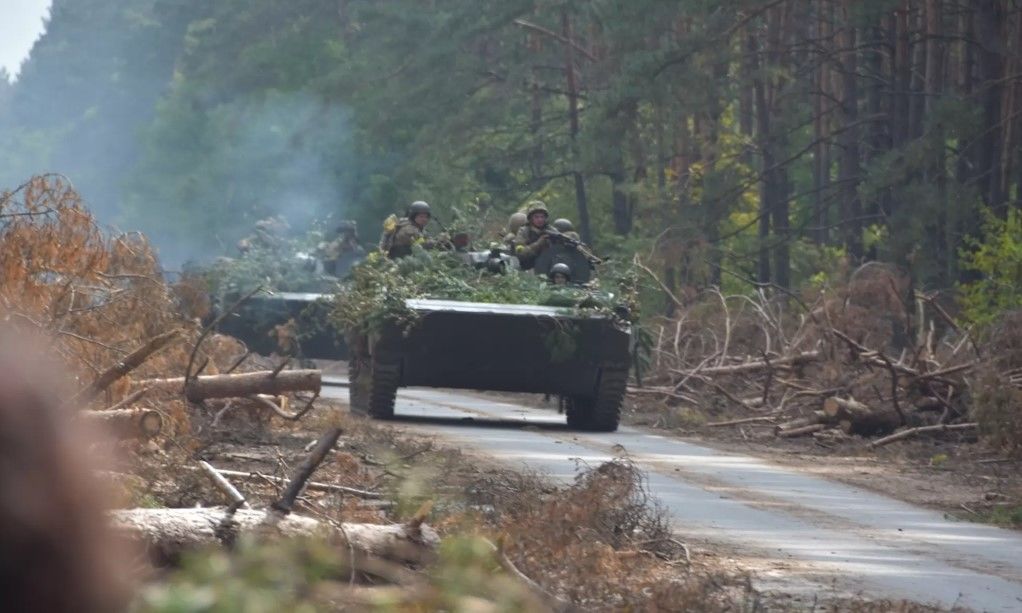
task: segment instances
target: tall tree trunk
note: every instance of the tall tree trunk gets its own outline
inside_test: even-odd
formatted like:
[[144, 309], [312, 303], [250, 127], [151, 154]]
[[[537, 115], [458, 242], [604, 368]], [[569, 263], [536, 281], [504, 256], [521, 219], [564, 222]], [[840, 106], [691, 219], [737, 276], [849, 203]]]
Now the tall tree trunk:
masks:
[[771, 269], [769, 243], [771, 214], [774, 195], [774, 171], [775, 159], [772, 151], [770, 110], [764, 77], [761, 70], [762, 61], [754, 59], [756, 75], [754, 82], [754, 90], [756, 110], [756, 131], [761, 161], [760, 198], [758, 214], [758, 235], [759, 247], [757, 261], [757, 282], [768, 284], [771, 280]]
[[573, 44], [573, 29], [568, 11], [565, 7], [561, 12], [562, 22], [562, 35], [567, 43], [563, 44], [565, 51], [565, 68], [569, 109], [569, 124], [573, 162], [575, 166], [573, 173], [579, 229], [582, 240], [587, 243], [592, 243], [592, 235], [584, 175], [578, 168], [579, 160], [577, 144], [577, 138], [579, 131], [579, 96]]
[[857, 75], [857, 41], [856, 30], [850, 18], [853, 0], [842, 0], [840, 15], [842, 21], [838, 39], [841, 69], [840, 105], [843, 128], [839, 138], [839, 176], [841, 199], [841, 212], [844, 244], [848, 257], [854, 265], [860, 263], [864, 257], [862, 232], [861, 205], [858, 192], [859, 176], [858, 98]]
[[1002, 213], [1004, 196], [1000, 184], [1001, 148], [1002, 132], [1000, 124], [1002, 117], [1002, 105], [1005, 47], [1002, 27], [1005, 16], [1001, 0], [971, 0], [974, 11], [974, 37], [979, 47], [977, 67], [979, 74], [978, 94], [983, 108], [983, 123], [974, 150], [975, 160], [981, 193], [987, 205]]
[[894, 129], [893, 138], [895, 147], [901, 147], [909, 140], [911, 85], [911, 53], [909, 23], [910, 5], [908, 0], [903, 0], [895, 16], [896, 27], [895, 66], [895, 80], [892, 123]]
[[[813, 230], [812, 235], [814, 242], [820, 245], [827, 244], [830, 237], [828, 207], [831, 179], [831, 150], [830, 135], [831, 115], [834, 109], [833, 101], [832, 70], [829, 61], [821, 58], [815, 71], [814, 114], [813, 205], [812, 216]], [[825, 55], [833, 48], [833, 4], [831, 0], [819, 0], [816, 4], [816, 35], [820, 42], [821, 53]]]
[[[916, 139], [922, 137], [925, 129], [924, 122], [927, 105], [926, 84], [925, 80], [926, 76], [927, 55], [928, 47], [925, 40], [916, 40], [911, 49], [910, 55], [912, 67], [911, 72], [910, 122], [910, 139]], [[929, 0], [916, 0], [910, 22], [917, 32], [925, 32], [925, 18], [924, 3]]]
[[[530, 90], [530, 132], [532, 139], [531, 170], [534, 177], [543, 176], [544, 154], [542, 136], [543, 104], [543, 95], [540, 82], [539, 67], [534, 64], [531, 69]], [[542, 40], [536, 33], [529, 33], [527, 41], [528, 47], [533, 55], [538, 57], [542, 50]]]

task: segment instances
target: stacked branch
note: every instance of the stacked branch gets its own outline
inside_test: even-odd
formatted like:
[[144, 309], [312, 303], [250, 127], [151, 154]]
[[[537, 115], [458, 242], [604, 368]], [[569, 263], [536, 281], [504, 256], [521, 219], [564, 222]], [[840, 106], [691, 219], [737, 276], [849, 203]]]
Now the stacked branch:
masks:
[[[976, 342], [932, 296], [916, 295], [914, 302], [906, 307], [902, 298], [908, 294], [907, 278], [891, 268], [873, 264], [856, 271], [845, 287], [820, 294], [815, 304], [806, 304], [793, 295], [759, 290], [755, 296], [726, 296], [712, 289], [675, 320], [661, 324], [653, 357], [654, 371], [647, 387], [628, 391], [645, 398], [660, 397], [667, 405], [687, 405], [698, 411], [723, 414], [708, 425], [714, 427], [765, 428], [779, 438], [826, 436], [887, 437], [882, 444], [922, 435], [971, 436], [976, 426], [968, 421], [967, 379], [981, 362]], [[1022, 369], [1004, 371], [1000, 377], [1007, 385], [1022, 385]]]

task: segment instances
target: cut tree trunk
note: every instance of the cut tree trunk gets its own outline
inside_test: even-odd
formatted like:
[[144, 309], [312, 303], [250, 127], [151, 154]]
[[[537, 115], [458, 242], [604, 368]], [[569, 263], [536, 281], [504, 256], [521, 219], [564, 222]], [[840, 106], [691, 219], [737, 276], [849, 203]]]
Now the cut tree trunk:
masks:
[[893, 432], [897, 428], [904, 425], [901, 416], [893, 409], [874, 409], [853, 399], [844, 399], [837, 397], [831, 397], [824, 400], [823, 405], [823, 412], [832, 419], [836, 420], [843, 431], [849, 434], [868, 436]]
[[792, 438], [816, 433], [826, 429], [830, 426], [829, 425], [817, 423], [798, 428], [780, 431], [776, 433], [777, 436], [783, 438]]
[[156, 411], [138, 408], [100, 411], [85, 411], [78, 415], [87, 422], [97, 424], [111, 435], [121, 440], [130, 439], [150, 439], [156, 437], [162, 430], [163, 420], [161, 415]]
[[767, 361], [756, 361], [730, 365], [710, 367], [689, 371], [675, 371], [676, 373], [684, 375], [696, 374], [705, 376], [737, 374], [755, 372], [777, 368], [796, 366], [815, 361], [820, 355], [818, 351], [808, 351], [793, 356], [781, 357]]
[[433, 560], [440, 536], [427, 525], [385, 525], [345, 523], [338, 529], [312, 518], [292, 514], [284, 515], [271, 510], [239, 510], [230, 515], [222, 508], [206, 508], [156, 509], [140, 508], [111, 512], [113, 528], [130, 540], [143, 545], [152, 559], [159, 564], [173, 563], [184, 551], [210, 545], [232, 546], [241, 536], [325, 537], [339, 541], [338, 547], [400, 563], [421, 564]]
[[798, 431], [814, 425], [826, 425], [831, 426], [837, 423], [836, 419], [828, 415], [823, 411], [813, 411], [810, 415], [799, 417], [777, 425], [775, 429], [775, 435], [782, 437], [798, 436], [790, 434], [793, 431]]
[[275, 376], [272, 371], [261, 371], [249, 373], [201, 376], [191, 379], [186, 387], [184, 377], [138, 381], [137, 386], [171, 391], [185, 388], [186, 397], [193, 402], [215, 398], [226, 398], [245, 397], [260, 394], [277, 395], [289, 392], [305, 391], [319, 393], [321, 386], [321, 370], [292, 370], [279, 372]]

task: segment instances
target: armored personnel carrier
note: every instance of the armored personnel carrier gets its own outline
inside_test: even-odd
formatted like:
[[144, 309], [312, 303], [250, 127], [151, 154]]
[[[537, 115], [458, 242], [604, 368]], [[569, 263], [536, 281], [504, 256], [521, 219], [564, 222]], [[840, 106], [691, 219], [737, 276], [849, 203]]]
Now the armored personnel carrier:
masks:
[[[591, 431], [616, 431], [630, 366], [630, 326], [627, 313], [621, 310], [422, 299], [407, 300], [406, 307], [415, 315], [412, 325], [394, 323], [370, 334], [350, 333], [344, 337], [328, 323], [326, 301], [331, 296], [312, 293], [280, 293], [252, 298], [221, 325], [221, 330], [247, 341], [250, 348], [263, 354], [272, 351], [274, 327], [291, 319], [298, 330], [302, 358], [348, 360], [350, 408], [378, 419], [394, 418], [397, 391], [401, 387], [427, 387], [550, 394], [561, 398], [570, 428]], [[575, 281], [588, 282], [592, 273], [590, 263], [569, 246], [554, 244], [536, 267], [540, 273], [559, 261], [570, 263]], [[517, 272], [517, 259], [497, 249], [460, 254], [466, 264], [492, 273], [529, 274]]]

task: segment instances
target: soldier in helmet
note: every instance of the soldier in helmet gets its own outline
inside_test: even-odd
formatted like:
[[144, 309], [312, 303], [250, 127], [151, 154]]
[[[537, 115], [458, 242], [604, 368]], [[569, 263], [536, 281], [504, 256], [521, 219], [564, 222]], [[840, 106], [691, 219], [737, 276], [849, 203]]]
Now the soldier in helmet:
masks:
[[284, 237], [290, 228], [286, 220], [280, 216], [263, 218], [255, 223], [253, 232], [248, 236], [238, 241], [237, 248], [241, 254], [245, 254], [254, 249], [274, 249], [283, 246]]
[[574, 231], [573, 223], [569, 220], [565, 218], [558, 218], [551, 224], [555, 230], [561, 234], [576, 241], [580, 241], [580, 237], [578, 233]]
[[407, 208], [405, 218], [398, 221], [394, 230], [386, 232], [380, 246], [382, 250], [392, 259], [411, 255], [413, 245], [420, 244], [425, 247], [431, 246], [431, 242], [426, 240], [424, 234], [424, 229], [431, 219], [430, 205], [423, 201], [415, 201]]
[[513, 241], [515, 255], [518, 257], [523, 270], [529, 270], [534, 266], [536, 258], [550, 246], [548, 231], [549, 226], [547, 222], [549, 213], [544, 203], [538, 200], [530, 202], [526, 215], [527, 225], [520, 228]]
[[351, 263], [360, 259], [364, 254], [364, 250], [358, 241], [357, 230], [357, 223], [352, 220], [341, 220], [336, 228], [333, 240], [319, 245], [320, 255], [324, 268], [328, 273], [340, 276], [350, 267]]
[[569, 284], [571, 281], [571, 270], [569, 266], [562, 262], [552, 266], [548, 274], [548, 279], [552, 284], [561, 286]]
[[508, 231], [504, 236], [502, 242], [507, 249], [513, 252], [514, 250], [514, 245], [513, 243], [518, 231], [527, 224], [527, 215], [523, 212], [516, 212], [509, 217], [508, 226]]

